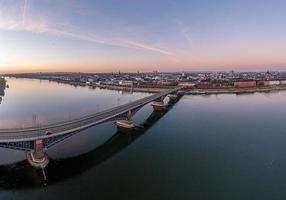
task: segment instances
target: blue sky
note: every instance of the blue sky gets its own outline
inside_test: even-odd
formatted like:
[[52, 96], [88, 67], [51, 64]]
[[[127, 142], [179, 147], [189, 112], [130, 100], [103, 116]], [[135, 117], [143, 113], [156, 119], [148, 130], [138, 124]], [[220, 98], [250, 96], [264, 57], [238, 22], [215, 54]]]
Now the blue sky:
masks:
[[159, 0], [155, 1], [145, 0], [60, 0], [56, 1], [48, 0], [0, 0], [0, 72], [45, 71], [77, 71], [104, 72], [121, 70], [122, 71], [147, 71], [151, 70], [172, 71], [226, 69], [245, 70], [284, 69], [286, 65], [286, 22], [286, 2], [281, 0], [239, 0], [176, 0]]

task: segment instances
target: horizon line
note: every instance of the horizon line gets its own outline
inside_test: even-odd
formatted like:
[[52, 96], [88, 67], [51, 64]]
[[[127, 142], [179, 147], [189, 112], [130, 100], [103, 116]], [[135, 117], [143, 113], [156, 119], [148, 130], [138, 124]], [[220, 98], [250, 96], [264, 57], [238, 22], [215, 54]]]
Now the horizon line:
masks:
[[250, 70], [234, 70], [230, 69], [220, 70], [213, 69], [209, 70], [190, 70], [170, 71], [161, 71], [157, 70], [149, 71], [132, 71], [134, 72], [128, 71], [120, 71], [100, 72], [94, 72], [74, 71], [45, 71], [25, 72], [10, 72], [6, 73], [0, 72], [0, 75], [4, 75], [23, 74], [68, 74], [112, 74], [110, 73], [119, 74], [117, 73], [126, 74], [134, 74], [141, 73], [139, 74], [153, 73], [155, 72], [160, 73], [190, 73], [205, 72], [203, 73], [212, 72], [229, 72], [231, 71], [243, 73], [244, 72], [268, 72], [266, 71], [275, 72], [286, 72], [286, 68], [284, 69], [277, 69], [269, 70], [271, 69], [259, 70], [254, 70], [256, 69]]

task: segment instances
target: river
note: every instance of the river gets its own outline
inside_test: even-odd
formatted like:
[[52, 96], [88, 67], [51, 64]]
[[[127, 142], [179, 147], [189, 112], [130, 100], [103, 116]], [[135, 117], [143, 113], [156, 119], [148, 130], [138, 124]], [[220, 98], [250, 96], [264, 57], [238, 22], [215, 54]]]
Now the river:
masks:
[[[171, 199], [217, 199], [221, 200], [238, 199], [286, 199], [286, 108], [285, 104], [286, 92], [282, 91], [270, 93], [259, 93], [243, 95], [228, 94], [214, 95], [185, 95], [175, 104], [169, 106], [168, 110], [163, 113], [154, 113], [151, 106], [147, 105], [135, 115], [134, 120], [145, 127], [127, 134], [119, 133], [112, 122], [103, 124], [81, 132], [54, 146], [47, 152], [51, 161], [46, 169], [47, 181], [47, 186], [43, 187], [43, 177], [41, 172], [30, 167], [25, 160], [25, 153], [7, 149], [0, 149], [0, 199], [126, 199]], [[5, 94], [0, 105], [0, 128], [21, 127], [64, 121], [119, 105], [150, 95], [146, 93], [133, 93], [84, 88], [44, 81], [25, 79], [8, 79], [9, 88], [5, 89]]]

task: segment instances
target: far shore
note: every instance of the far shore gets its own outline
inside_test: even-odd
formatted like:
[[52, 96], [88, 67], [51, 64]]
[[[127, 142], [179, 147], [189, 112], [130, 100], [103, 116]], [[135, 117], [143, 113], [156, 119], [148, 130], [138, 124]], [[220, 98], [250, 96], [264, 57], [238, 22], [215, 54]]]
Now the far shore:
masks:
[[189, 89], [187, 93], [187, 94], [200, 95], [222, 94], [241, 94], [260, 93], [267, 93], [277, 91], [281, 91], [286, 90], [286, 85], [278, 85], [274, 86], [262, 86], [246, 88], [237, 88], [233, 87], [227, 88], [215, 88], [197, 89]]
[[[263, 86], [244, 88], [238, 88], [234, 87], [224, 88], [188, 88], [184, 90], [186, 90], [186, 94], [199, 95], [223, 94], [239, 94], [260, 93], [268, 93], [274, 91], [281, 91], [286, 90], [286, 85], [277, 85], [275, 86]], [[132, 87], [134, 88], [129, 87], [117, 86], [109, 86], [111, 85], [105, 86], [100, 85], [96, 87], [113, 90], [127, 91], [134, 92], [142, 92], [155, 93], [159, 92], [163, 90], [169, 89], [172, 87], [166, 88], [140, 88]]]
[[[286, 90], [286, 84], [282, 85], [265, 86], [247, 87], [232, 87], [210, 88], [185, 88], [186, 92], [186, 94], [197, 95], [202, 95], [223, 94], [239, 94], [260, 93], [267, 93], [277, 91], [281, 91]], [[32, 78], [34, 79], [51, 81], [52, 82], [56, 82], [64, 84], [69, 84], [69, 85], [85, 87], [100, 88], [104, 89], [121, 91], [132, 92], [156, 93], [160, 92], [163, 90], [170, 89], [176, 87], [176, 86], [154, 87], [136, 87], [113, 85], [96, 85], [98, 84], [89, 85], [84, 83], [54, 80], [36, 78]]]
[[[240, 88], [236, 87], [220, 88], [186, 88], [186, 94], [200, 95], [215, 94], [241, 94], [252, 93], [263, 92], [265, 93], [275, 91], [279, 91], [286, 90], [286, 85], [278, 85], [274, 86], [262, 86], [252, 87]], [[99, 85], [95, 87], [113, 90], [127, 91], [138, 92], [142, 92], [155, 93], [159, 92], [163, 90], [174, 88], [175, 87], [161, 88], [148, 88], [128, 87], [121, 86], [107, 85]]]
[[175, 87], [161, 88], [149, 88], [143, 87], [145, 88], [141, 87], [143, 88], [135, 87], [126, 87], [122, 86], [108, 85], [95, 85], [97, 86], [93, 86], [91, 87], [96, 87], [104, 89], [115, 90], [123, 91], [138, 92], [156, 93], [161, 92], [163, 90], [174, 88]]

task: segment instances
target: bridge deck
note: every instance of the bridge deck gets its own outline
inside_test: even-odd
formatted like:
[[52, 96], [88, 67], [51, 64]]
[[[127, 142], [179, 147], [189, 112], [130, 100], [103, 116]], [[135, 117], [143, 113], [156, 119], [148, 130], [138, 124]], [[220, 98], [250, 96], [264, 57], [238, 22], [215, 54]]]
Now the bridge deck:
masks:
[[[9, 142], [31, 141], [38, 139], [43, 139], [58, 136], [67, 134], [82, 130], [90, 127], [107, 121], [117, 116], [119, 116], [129, 111], [143, 106], [161, 97], [177, 91], [183, 88], [178, 86], [178, 88], [167, 90], [161, 92], [138, 100], [116, 107], [91, 115], [61, 123], [47, 125], [40, 127], [33, 127], [21, 129], [20, 128], [16, 129], [0, 129], [0, 143]], [[54, 133], [50, 135], [46, 135], [47, 131]]]

